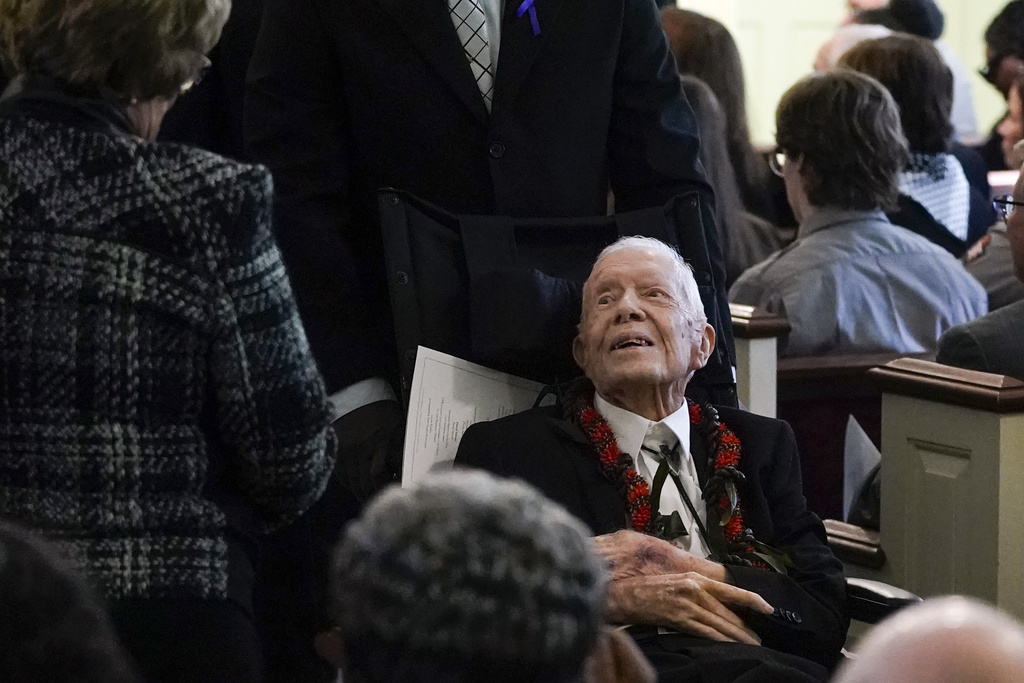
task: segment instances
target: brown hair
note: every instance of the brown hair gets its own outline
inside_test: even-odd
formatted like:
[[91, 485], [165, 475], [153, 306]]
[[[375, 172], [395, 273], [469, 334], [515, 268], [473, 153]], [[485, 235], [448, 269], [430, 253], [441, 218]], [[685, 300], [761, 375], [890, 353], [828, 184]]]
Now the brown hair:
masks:
[[708, 85], [721, 105], [725, 118], [725, 131], [728, 154], [746, 209], [757, 210], [766, 200], [767, 166], [751, 144], [745, 102], [745, 81], [739, 52], [736, 43], [726, 27], [719, 22], [698, 13], [669, 6], [661, 10], [663, 28], [667, 36], [680, 73], [693, 75]]
[[894, 207], [898, 194], [897, 176], [908, 157], [907, 143], [901, 128], [898, 108], [889, 92], [875, 79], [846, 68], [805, 77], [783, 95], [776, 114], [777, 144], [791, 157], [803, 157], [801, 173], [810, 203], [815, 206], [865, 210]]
[[216, 43], [230, 10], [230, 0], [0, 0], [0, 44], [14, 69], [24, 74], [53, 78], [73, 86], [123, 101], [176, 95], [185, 83], [197, 77], [206, 63], [205, 55]]
[[953, 97], [953, 77], [949, 68], [932, 42], [919, 37], [903, 34], [861, 42], [842, 56], [837, 64], [874, 77], [886, 87], [899, 107], [903, 129], [911, 151], [927, 154], [939, 154], [947, 151], [953, 135], [953, 127], [949, 120]]

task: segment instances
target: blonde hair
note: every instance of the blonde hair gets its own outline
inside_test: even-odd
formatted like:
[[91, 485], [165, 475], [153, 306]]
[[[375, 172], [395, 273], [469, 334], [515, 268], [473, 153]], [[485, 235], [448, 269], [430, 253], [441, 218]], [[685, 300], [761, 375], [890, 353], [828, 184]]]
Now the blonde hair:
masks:
[[31, 76], [44, 76], [118, 100], [145, 100], [176, 95], [184, 84], [196, 78], [207, 63], [205, 55], [216, 43], [230, 12], [230, 0], [0, 0], [0, 44], [9, 70]]

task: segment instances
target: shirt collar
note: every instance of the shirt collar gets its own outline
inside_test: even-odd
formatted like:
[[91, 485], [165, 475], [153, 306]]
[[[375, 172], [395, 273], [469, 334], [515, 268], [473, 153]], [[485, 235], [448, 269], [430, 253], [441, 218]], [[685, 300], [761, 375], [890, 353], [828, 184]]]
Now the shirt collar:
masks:
[[[620, 450], [635, 458], [639, 453], [645, 437], [652, 426], [658, 423], [626, 410], [613, 405], [595, 392], [594, 407], [606, 420], [615, 436]], [[663, 419], [660, 423], [669, 428], [679, 440], [682, 452], [690, 455], [690, 421], [688, 404], [685, 399], [682, 406], [675, 412]]]
[[827, 207], [811, 207], [808, 214], [801, 223], [798, 229], [798, 238], [803, 238], [821, 230], [847, 223], [860, 223], [876, 221], [889, 222], [882, 210], [850, 210]]

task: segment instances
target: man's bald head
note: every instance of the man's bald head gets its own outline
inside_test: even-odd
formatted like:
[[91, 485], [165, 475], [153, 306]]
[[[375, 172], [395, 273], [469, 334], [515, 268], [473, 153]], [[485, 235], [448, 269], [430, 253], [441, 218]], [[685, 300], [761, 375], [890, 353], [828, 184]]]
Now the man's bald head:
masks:
[[968, 598], [950, 597], [932, 600], [902, 611], [879, 625], [857, 649], [857, 657], [840, 671], [834, 683], [873, 683], [880, 680], [889, 683], [1011, 683], [1020, 680], [1024, 669], [1024, 625], [984, 604]]

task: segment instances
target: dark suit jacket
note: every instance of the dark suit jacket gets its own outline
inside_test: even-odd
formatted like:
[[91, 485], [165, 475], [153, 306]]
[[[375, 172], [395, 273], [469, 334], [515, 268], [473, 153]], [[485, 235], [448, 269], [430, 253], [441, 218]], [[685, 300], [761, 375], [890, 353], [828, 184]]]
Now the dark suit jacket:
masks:
[[940, 338], [938, 344], [937, 361], [944, 364], [991, 373], [1008, 375], [1024, 381], [1024, 336], [1021, 332], [1024, 327], [1024, 301], [1018, 301], [970, 322], [950, 328]]
[[[745, 521], [757, 539], [787, 553], [797, 566], [788, 576], [753, 568], [728, 567], [735, 584], [763, 596], [777, 610], [774, 615], [751, 617], [750, 623], [766, 647], [807, 658], [831, 668], [839, 655], [849, 623], [842, 566], [827, 547], [823, 525], [807, 508], [801, 489], [799, 460], [792, 431], [787, 423], [720, 406], [720, 417], [742, 440], [741, 470], [748, 479], [740, 491]], [[600, 473], [593, 448], [581, 431], [552, 408], [541, 408], [469, 427], [462, 439], [455, 463], [482, 468], [503, 476], [518, 477], [530, 483], [585, 522], [597, 536], [626, 528], [625, 508], [613, 484]], [[707, 480], [707, 454], [699, 433], [692, 431], [691, 446], [701, 484]]]
[[[619, 211], [656, 206], [687, 189], [707, 190], [697, 159], [698, 139], [692, 113], [685, 102], [654, 0], [535, 0], [541, 34], [534, 36], [528, 16], [516, 17], [519, 1], [508, 0], [502, 21], [500, 51], [492, 112], [487, 113], [443, 0], [268, 0], [249, 74], [245, 118], [246, 137], [252, 157], [270, 167], [276, 182], [276, 230], [313, 350], [331, 391], [374, 374], [398, 375], [375, 194], [383, 185], [400, 188], [458, 214], [497, 214], [518, 217], [564, 217], [605, 215], [609, 182]], [[713, 217], [708, 218], [708, 237], [717, 255]]]

